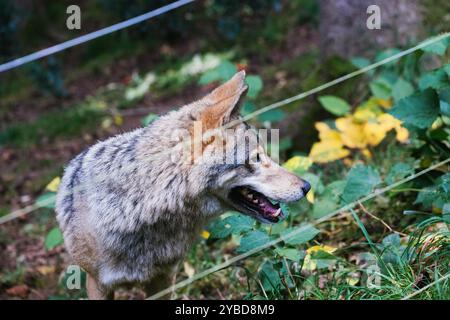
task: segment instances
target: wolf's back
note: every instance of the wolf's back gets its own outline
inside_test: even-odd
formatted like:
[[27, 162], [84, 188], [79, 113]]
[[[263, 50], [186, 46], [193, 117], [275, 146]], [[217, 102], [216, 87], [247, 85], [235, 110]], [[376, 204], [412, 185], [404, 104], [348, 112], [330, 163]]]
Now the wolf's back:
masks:
[[95, 203], [87, 205], [86, 201], [88, 197], [97, 192], [105, 192], [104, 186], [110, 184], [125, 172], [132, 172], [134, 165], [136, 146], [139, 139], [143, 134], [144, 129], [137, 129], [137, 130], [110, 138], [104, 141], [99, 142], [80, 153], [71, 161], [65, 169], [58, 192], [56, 200], [56, 205], [57, 219], [63, 231], [75, 221], [79, 218], [80, 210], [88, 210], [89, 205], [95, 207]]

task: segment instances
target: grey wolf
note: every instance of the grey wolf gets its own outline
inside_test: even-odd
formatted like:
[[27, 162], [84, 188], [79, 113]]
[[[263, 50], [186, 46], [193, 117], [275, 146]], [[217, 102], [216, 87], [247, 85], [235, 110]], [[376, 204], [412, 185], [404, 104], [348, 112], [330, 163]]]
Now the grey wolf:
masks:
[[[266, 223], [275, 223], [284, 217], [279, 202], [297, 201], [306, 195], [310, 188], [308, 183], [280, 166], [269, 157], [261, 144], [248, 144], [246, 138], [220, 139], [213, 136], [201, 141], [199, 152], [183, 152], [186, 148], [178, 148], [181, 142], [173, 138], [174, 131], [193, 132], [194, 123], [200, 123], [204, 132], [217, 131], [227, 137], [229, 131], [220, 129], [231, 123], [237, 132], [251, 132], [247, 123], [239, 121], [239, 108], [248, 88], [245, 82], [245, 72], [241, 71], [203, 98], [160, 117], [147, 127], [113, 137], [92, 146], [73, 159], [66, 168], [58, 192], [56, 205], [57, 219], [63, 232], [66, 247], [73, 260], [88, 273], [87, 291], [90, 299], [104, 299], [113, 297], [114, 290], [118, 285], [139, 284], [150, 294], [169, 286], [174, 268], [181, 261], [200, 232], [210, 220], [229, 210], [235, 210]], [[243, 160], [230, 163], [222, 161], [225, 154], [231, 154]], [[185, 161], [187, 157], [195, 158], [202, 157], [209, 161]]]

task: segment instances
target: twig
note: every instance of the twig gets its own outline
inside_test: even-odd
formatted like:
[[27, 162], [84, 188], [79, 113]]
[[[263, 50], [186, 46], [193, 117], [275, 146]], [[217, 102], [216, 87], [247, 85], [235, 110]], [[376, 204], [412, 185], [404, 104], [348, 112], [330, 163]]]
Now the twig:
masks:
[[409, 236], [406, 234], [395, 230], [385, 222], [385, 221], [371, 213], [367, 210], [361, 202], [358, 202], [359, 205], [363, 212], [365, 213], [374, 219], [378, 221], [384, 225], [389, 231], [400, 235], [403, 236]]
[[426, 290], [436, 284], [440, 282], [449, 278], [450, 277], [450, 273], [448, 273], [448, 274], [437, 280], [427, 285], [411, 294], [407, 296], [402, 298], [401, 300], [407, 300]]
[[226, 300], [222, 293], [221, 292], [217, 287], [216, 290], [221, 300]]

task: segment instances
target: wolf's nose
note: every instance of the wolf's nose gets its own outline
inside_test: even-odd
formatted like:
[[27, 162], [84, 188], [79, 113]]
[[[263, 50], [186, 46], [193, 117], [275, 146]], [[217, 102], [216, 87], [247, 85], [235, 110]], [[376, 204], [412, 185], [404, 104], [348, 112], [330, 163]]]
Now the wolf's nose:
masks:
[[309, 183], [306, 181], [304, 181], [303, 184], [302, 188], [301, 188], [305, 196], [309, 191], [310, 191], [311, 187], [310, 183]]

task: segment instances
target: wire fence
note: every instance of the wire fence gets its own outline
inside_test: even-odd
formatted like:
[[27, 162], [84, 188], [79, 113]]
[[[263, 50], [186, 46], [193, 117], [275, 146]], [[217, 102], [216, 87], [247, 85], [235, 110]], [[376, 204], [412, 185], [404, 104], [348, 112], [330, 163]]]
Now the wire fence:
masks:
[[0, 66], [0, 73], [18, 67], [22, 65], [42, 58], [62, 51], [69, 48], [85, 43], [92, 40], [132, 26], [147, 20], [149, 20], [163, 14], [195, 1], [196, 0], [179, 0], [138, 16], [124, 21], [87, 34], [67, 41], [47, 48], [2, 64]]

